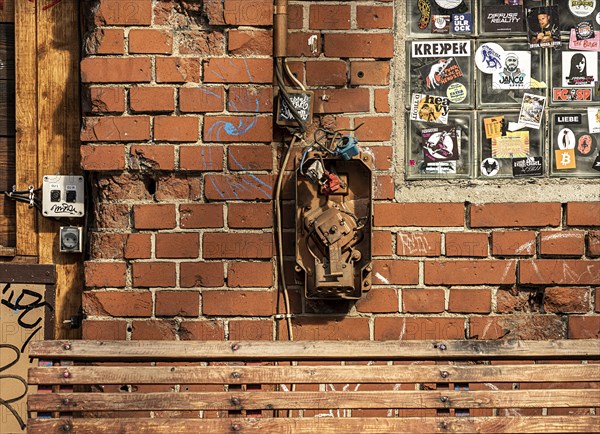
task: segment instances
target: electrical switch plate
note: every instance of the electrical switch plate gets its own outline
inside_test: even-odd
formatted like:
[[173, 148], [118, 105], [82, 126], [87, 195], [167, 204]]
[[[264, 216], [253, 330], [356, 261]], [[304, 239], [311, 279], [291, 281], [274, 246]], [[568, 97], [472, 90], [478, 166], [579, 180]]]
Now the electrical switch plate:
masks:
[[60, 227], [60, 252], [64, 252], [77, 253], [82, 252], [82, 228], [69, 226], [70, 227]]
[[84, 204], [84, 180], [82, 176], [47, 175], [43, 177], [42, 192], [42, 212], [45, 217], [82, 217], [85, 211]]

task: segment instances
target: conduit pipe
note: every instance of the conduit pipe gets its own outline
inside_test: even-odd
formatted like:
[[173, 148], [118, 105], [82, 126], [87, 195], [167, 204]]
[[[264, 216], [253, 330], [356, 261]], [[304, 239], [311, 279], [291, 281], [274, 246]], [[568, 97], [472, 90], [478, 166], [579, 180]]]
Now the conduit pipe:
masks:
[[274, 58], [285, 58], [287, 55], [287, 45], [288, 23], [288, 0], [275, 0], [274, 7]]

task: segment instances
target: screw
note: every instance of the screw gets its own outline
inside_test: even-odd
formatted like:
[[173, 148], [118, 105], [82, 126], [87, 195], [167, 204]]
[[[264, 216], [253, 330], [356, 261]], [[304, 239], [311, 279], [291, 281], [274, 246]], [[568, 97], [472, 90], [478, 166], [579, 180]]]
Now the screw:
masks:
[[446, 396], [441, 396], [440, 399], [441, 403], [442, 401], [443, 403], [448, 401], [448, 397]]
[[70, 399], [66, 398], [62, 400], [62, 404], [66, 406], [70, 405], [71, 403]]
[[234, 379], [238, 379], [242, 376], [241, 375], [239, 372], [235, 371], [233, 372], [232, 372], [230, 376]]
[[337, 232], [337, 228], [334, 224], [329, 230], [330, 233], [333, 234]]
[[442, 378], [448, 378], [449, 376], [449, 372], [445, 371], [441, 371], [440, 374]]
[[239, 431], [241, 430], [241, 426], [238, 424], [232, 424], [231, 427], [232, 431]]
[[446, 345], [444, 344], [440, 344], [439, 347], [439, 349], [443, 351], [446, 350]]
[[363, 283], [363, 286], [366, 287], [370, 286], [370, 282], [369, 280], [365, 280]]
[[234, 351], [237, 351], [239, 349], [239, 345], [238, 343], [234, 343], [231, 345], [231, 349]]
[[67, 343], [66, 342], [63, 346], [63, 349], [66, 350], [70, 350], [71, 348], [71, 344]]
[[373, 271], [372, 270], [372, 266], [370, 265], [366, 267], [366, 271], [369, 272]]
[[63, 374], [63, 378], [70, 378], [71, 376], [71, 374], [67, 371], [66, 370]]
[[66, 432], [72, 431], [71, 430], [71, 426], [68, 424], [66, 424], [62, 426], [62, 430]]
[[241, 402], [239, 398], [235, 397], [232, 397], [230, 401], [233, 406], [239, 406]]

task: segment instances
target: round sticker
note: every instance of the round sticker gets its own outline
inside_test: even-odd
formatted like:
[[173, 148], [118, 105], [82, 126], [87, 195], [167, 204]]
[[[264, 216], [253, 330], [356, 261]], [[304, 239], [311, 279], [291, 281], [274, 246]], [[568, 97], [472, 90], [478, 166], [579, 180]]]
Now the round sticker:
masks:
[[452, 103], [459, 103], [463, 102], [466, 98], [467, 94], [467, 89], [463, 84], [459, 83], [451, 83], [448, 88], [446, 92], [449, 99]]
[[576, 141], [575, 136], [572, 130], [568, 128], [564, 128], [559, 131], [557, 138], [557, 145], [560, 150], [573, 149], [575, 148]]
[[478, 48], [475, 54], [475, 63], [478, 69], [487, 74], [493, 74], [491, 73], [502, 71], [503, 67], [501, 60], [504, 55], [504, 49], [499, 45], [495, 43], [485, 43]]
[[600, 11], [596, 16], [596, 21], [599, 25], [600, 23]]
[[578, 0], [569, 0], [568, 5], [570, 11], [574, 15], [578, 17], [584, 17], [588, 16], [593, 13], [596, 5], [596, 0], [584, 0], [586, 1]]
[[435, 0], [435, 3], [440, 7], [448, 10], [453, 9], [459, 6], [462, 2], [462, 0]]
[[587, 156], [591, 154], [595, 151], [596, 146], [595, 139], [591, 134], [584, 133], [580, 135], [577, 139], [577, 145], [575, 148], [576, 153], [581, 156]]
[[593, 37], [594, 33], [593, 27], [590, 22], [586, 21], [583, 22], [579, 23], [578, 23], [575, 29], [576, 35], [577, 38], [581, 40], [582, 39], [587, 39]]
[[437, 15], [434, 21], [433, 22], [435, 28], [440, 30], [445, 28], [447, 24], [447, 23], [446, 19], [444, 15]]
[[494, 176], [497, 174], [500, 168], [500, 164], [499, 161], [493, 158], [487, 158], [482, 161], [480, 168], [481, 168], [481, 173], [484, 175], [489, 177]]

